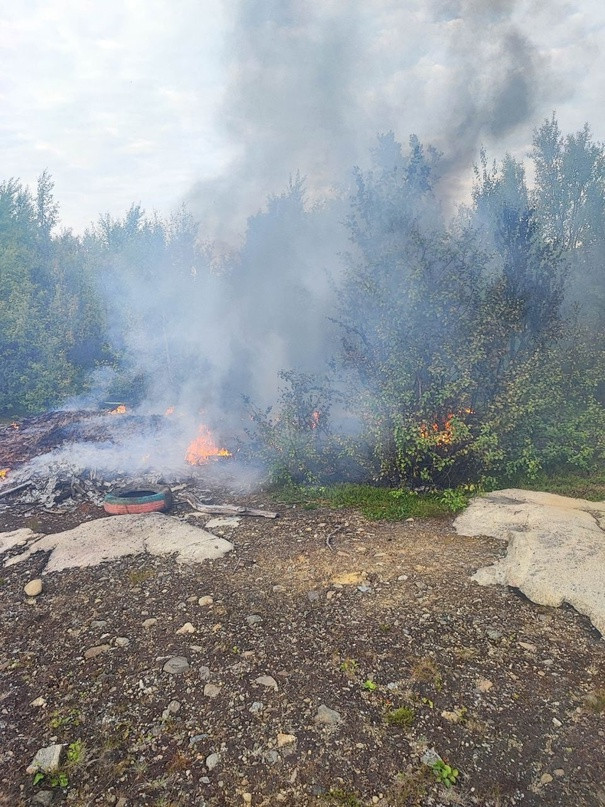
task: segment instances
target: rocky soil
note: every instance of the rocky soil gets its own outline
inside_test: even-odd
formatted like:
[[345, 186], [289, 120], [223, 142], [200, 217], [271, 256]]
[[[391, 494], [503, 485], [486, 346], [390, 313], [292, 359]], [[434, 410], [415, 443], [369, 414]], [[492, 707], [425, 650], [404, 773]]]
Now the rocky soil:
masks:
[[[212, 530], [234, 542], [235, 550], [222, 558], [190, 566], [146, 555], [44, 575], [42, 593], [28, 598], [23, 587], [40, 576], [46, 558], [41, 552], [0, 572], [0, 805], [53, 804], [175, 807], [236, 805], [349, 806], [461, 805], [543, 807], [605, 805], [605, 643], [587, 621], [570, 608], [537, 607], [511, 588], [477, 586], [469, 576], [504, 553], [501, 541], [455, 535], [448, 520], [390, 524], [369, 522], [354, 512], [281, 507], [277, 521], [250, 518]], [[0, 530], [26, 526], [53, 533], [104, 514], [91, 503], [84, 503], [63, 515], [10, 509], [0, 514]], [[43, 776], [30, 766], [39, 749], [62, 744], [59, 769]], [[439, 775], [439, 757], [459, 772], [448, 788]], [[238, 503], [276, 507], [258, 496]], [[174, 515], [185, 516], [184, 504]]]

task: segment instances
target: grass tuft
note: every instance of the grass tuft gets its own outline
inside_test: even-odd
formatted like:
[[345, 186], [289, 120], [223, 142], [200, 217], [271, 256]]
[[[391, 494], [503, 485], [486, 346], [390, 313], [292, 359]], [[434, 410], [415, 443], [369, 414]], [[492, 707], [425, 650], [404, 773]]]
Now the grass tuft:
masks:
[[438, 493], [427, 493], [419, 494], [412, 491], [349, 483], [330, 486], [313, 486], [289, 485], [273, 492], [275, 499], [281, 503], [294, 504], [310, 509], [315, 507], [350, 508], [359, 509], [366, 518], [373, 520], [399, 521], [411, 517], [437, 517], [451, 514], [451, 509], [443, 499], [443, 495]]

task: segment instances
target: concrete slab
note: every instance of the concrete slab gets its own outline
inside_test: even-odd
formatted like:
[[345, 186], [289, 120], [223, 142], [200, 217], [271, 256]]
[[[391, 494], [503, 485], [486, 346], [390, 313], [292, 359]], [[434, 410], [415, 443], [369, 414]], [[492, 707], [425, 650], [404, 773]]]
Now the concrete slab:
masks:
[[[36, 537], [33, 533], [24, 552], [5, 561], [5, 567], [25, 560], [35, 552], [47, 550], [51, 553], [43, 574], [68, 568], [93, 566], [126, 556], [147, 553], [154, 555], [164, 555], [175, 554], [178, 562], [195, 563], [220, 557], [233, 549], [233, 544], [198, 527], [160, 513], [114, 516], [84, 523], [73, 529], [55, 534]], [[0, 546], [4, 546], [3, 539], [6, 534], [0, 534]]]
[[472, 578], [481, 585], [503, 584], [518, 588], [530, 599], [538, 604], [558, 607], [566, 602], [588, 617], [601, 634], [605, 636], [605, 502], [594, 502], [541, 492], [510, 489], [494, 492], [472, 500], [468, 508], [454, 521], [454, 527], [459, 534], [470, 536], [484, 535], [507, 541], [507, 555], [491, 566], [478, 570]]

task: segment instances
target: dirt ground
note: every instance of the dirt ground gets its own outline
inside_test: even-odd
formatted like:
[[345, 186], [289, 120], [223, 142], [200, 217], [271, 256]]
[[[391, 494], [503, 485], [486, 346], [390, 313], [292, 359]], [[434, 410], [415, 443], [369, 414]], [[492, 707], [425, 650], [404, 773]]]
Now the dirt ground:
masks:
[[[189, 567], [164, 558], [138, 556], [92, 568], [48, 574], [41, 596], [29, 601], [22, 588], [44, 568], [41, 554], [0, 571], [0, 803], [12, 806], [47, 804], [188, 807], [247, 805], [332, 805], [398, 807], [409, 805], [552, 806], [605, 805], [605, 643], [588, 621], [569, 608], [542, 608], [510, 589], [478, 587], [468, 576], [505, 551], [499, 541], [456, 536], [448, 519], [376, 524], [349, 510], [309, 510], [282, 504], [278, 520], [243, 518], [239, 526], [217, 531], [234, 542], [235, 550], [219, 560]], [[104, 514], [93, 505], [83, 505], [63, 516], [13, 508], [0, 513], [0, 530], [27, 525], [43, 532], [55, 532]], [[26, 770], [37, 750], [56, 742], [70, 747], [59, 782], [48, 776], [36, 783]], [[420, 758], [431, 748], [460, 773], [448, 788]], [[171, 657], [185, 657], [188, 666], [178, 674], [163, 671]], [[260, 494], [236, 503], [276, 507]], [[174, 514], [181, 517], [191, 507], [180, 503]]]

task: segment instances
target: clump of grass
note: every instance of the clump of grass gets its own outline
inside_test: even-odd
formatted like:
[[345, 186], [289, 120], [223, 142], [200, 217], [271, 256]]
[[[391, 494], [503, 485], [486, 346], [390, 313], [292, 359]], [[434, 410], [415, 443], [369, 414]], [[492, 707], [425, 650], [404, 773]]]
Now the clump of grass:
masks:
[[150, 579], [154, 577], [156, 573], [154, 569], [139, 569], [129, 571], [127, 576], [130, 584], [133, 586], [138, 586]]
[[402, 727], [409, 727], [413, 724], [415, 717], [415, 710], [407, 706], [404, 706], [388, 711], [385, 716], [386, 722], [390, 725]]
[[605, 471], [585, 475], [579, 474], [562, 474], [554, 476], [541, 476], [534, 480], [515, 483], [517, 487], [554, 493], [570, 497], [582, 498], [591, 501], [605, 501]]
[[427, 656], [422, 658], [417, 661], [412, 670], [412, 678], [419, 682], [432, 684], [437, 691], [441, 691], [443, 686], [443, 679], [433, 659]]
[[273, 496], [279, 501], [288, 504], [296, 504], [302, 507], [310, 508], [320, 506], [337, 508], [358, 508], [367, 519], [396, 521], [411, 517], [436, 517], [451, 513], [451, 508], [441, 493], [418, 493], [406, 490], [347, 483], [328, 486], [316, 486], [288, 485], [273, 492]]
[[605, 712], [605, 689], [600, 689], [591, 693], [586, 697], [585, 702], [587, 709], [592, 712], [598, 714]]
[[359, 799], [353, 792], [340, 789], [340, 788], [330, 790], [326, 797], [329, 802], [335, 803], [344, 807], [363, 807], [362, 803]]

